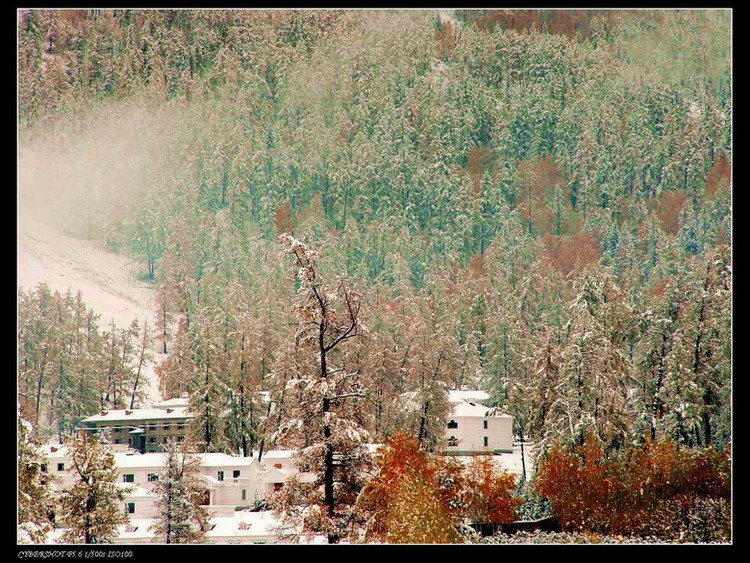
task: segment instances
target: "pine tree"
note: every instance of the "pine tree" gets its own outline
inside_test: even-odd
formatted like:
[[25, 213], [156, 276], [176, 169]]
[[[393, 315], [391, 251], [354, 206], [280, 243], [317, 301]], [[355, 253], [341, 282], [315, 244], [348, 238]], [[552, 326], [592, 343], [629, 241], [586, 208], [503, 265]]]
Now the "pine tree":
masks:
[[32, 439], [32, 425], [22, 418], [19, 411], [18, 420], [18, 483], [17, 487], [18, 495], [18, 543], [44, 543], [47, 535], [53, 529], [49, 516], [53, 503], [48, 476], [42, 471], [43, 455]]
[[199, 543], [204, 540], [208, 522], [208, 514], [201, 504], [205, 489], [202, 485], [199, 475], [199, 461], [186, 453], [185, 442], [181, 444], [170, 440], [164, 447], [165, 459], [164, 471], [154, 489], [159, 496], [156, 505], [158, 512], [157, 520], [151, 527], [158, 541], [169, 544], [190, 543]]
[[79, 434], [66, 440], [70, 452], [71, 470], [76, 478], [75, 483], [61, 494], [62, 519], [68, 527], [62, 535], [63, 542], [74, 543], [111, 543], [117, 535], [118, 526], [127, 523], [128, 519], [124, 511], [123, 501], [127, 491], [123, 488], [117, 485], [117, 471], [106, 431], [93, 434], [81, 430]]

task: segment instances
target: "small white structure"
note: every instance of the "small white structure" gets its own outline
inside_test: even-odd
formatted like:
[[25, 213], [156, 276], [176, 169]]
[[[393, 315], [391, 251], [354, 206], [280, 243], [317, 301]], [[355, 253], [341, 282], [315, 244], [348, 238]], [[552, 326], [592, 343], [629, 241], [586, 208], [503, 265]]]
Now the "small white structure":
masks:
[[481, 453], [513, 453], [513, 417], [481, 404], [489, 398], [488, 394], [482, 391], [472, 390], [454, 390], [449, 392], [449, 400], [452, 406], [452, 410], [446, 422], [445, 437], [445, 452], [453, 455]]

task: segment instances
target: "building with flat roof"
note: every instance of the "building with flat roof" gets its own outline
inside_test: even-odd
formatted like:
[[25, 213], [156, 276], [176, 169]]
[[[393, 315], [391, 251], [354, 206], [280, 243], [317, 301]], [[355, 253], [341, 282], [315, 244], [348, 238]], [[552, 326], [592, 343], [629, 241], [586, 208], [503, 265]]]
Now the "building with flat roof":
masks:
[[475, 390], [451, 390], [449, 394], [449, 400], [452, 406], [452, 410], [446, 422], [444, 452], [453, 455], [485, 453], [513, 453], [513, 417], [481, 403], [490, 398], [486, 392]]
[[112, 443], [116, 445], [125, 445], [144, 453], [161, 451], [164, 444], [171, 439], [179, 442], [184, 441], [187, 434], [187, 423], [191, 416], [186, 406], [171, 406], [172, 403], [183, 403], [187, 399], [172, 399], [149, 408], [139, 409], [103, 410], [96, 414], [83, 419], [80, 428], [95, 432], [105, 429], [110, 429]]

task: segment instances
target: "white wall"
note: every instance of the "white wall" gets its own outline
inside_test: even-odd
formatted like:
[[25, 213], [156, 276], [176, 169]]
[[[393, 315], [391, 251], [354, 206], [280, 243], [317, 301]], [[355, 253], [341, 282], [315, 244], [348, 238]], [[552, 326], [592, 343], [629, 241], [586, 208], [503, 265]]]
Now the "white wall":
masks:
[[[511, 451], [513, 442], [512, 417], [464, 417], [456, 416], [448, 419], [458, 423], [458, 428], [452, 429], [446, 426], [445, 433], [446, 440], [452, 436], [458, 439], [458, 447], [446, 447], [446, 451], [484, 451], [491, 452], [495, 450]], [[484, 447], [484, 437], [488, 438], [488, 444]], [[483, 428], [486, 420], [488, 428]]]

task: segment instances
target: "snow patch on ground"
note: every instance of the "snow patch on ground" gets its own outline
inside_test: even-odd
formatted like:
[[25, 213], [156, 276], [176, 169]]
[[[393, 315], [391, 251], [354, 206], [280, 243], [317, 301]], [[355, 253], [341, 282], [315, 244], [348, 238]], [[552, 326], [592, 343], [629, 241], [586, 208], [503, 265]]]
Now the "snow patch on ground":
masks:
[[[118, 328], [127, 328], [134, 319], [138, 319], [140, 326], [147, 318], [150, 331], [155, 327], [155, 292], [152, 285], [138, 280], [138, 275], [143, 268], [127, 257], [107, 251], [103, 244], [96, 241], [78, 239], [61, 232], [25, 208], [23, 198], [19, 203], [17, 251], [17, 285], [25, 290], [33, 289], [40, 283], [46, 283], [51, 289], [63, 293], [69, 290], [74, 294], [81, 291], [84, 302], [101, 316], [100, 327], [105, 329], [112, 320]], [[148, 396], [147, 401], [161, 401], [154, 363], [150, 362], [145, 369]], [[154, 356], [160, 360], [165, 356], [154, 351]]]

